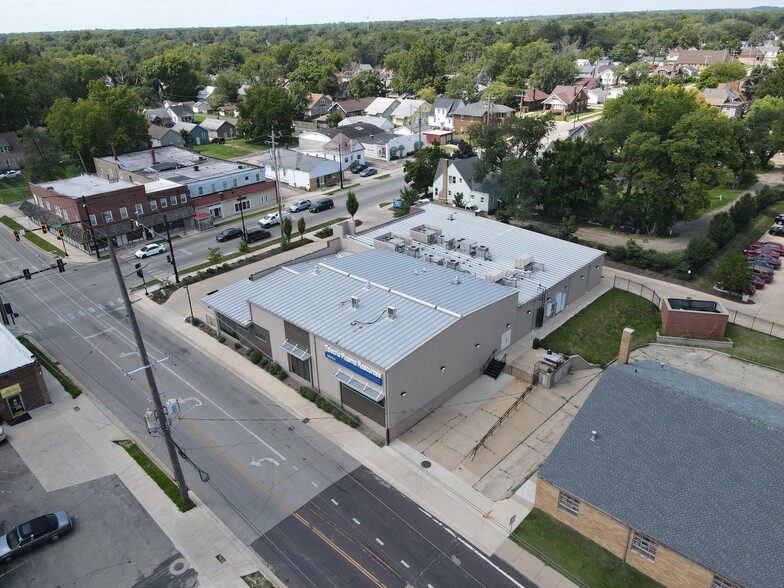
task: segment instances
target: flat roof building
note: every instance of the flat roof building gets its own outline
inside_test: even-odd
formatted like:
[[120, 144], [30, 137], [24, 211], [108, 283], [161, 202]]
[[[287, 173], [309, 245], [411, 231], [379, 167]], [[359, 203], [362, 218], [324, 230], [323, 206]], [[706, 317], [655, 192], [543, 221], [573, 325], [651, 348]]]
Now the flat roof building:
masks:
[[4, 325], [0, 323], [0, 420], [13, 422], [27, 417], [26, 413], [35, 408], [51, 402], [39, 362], [31, 352], [24, 347]]

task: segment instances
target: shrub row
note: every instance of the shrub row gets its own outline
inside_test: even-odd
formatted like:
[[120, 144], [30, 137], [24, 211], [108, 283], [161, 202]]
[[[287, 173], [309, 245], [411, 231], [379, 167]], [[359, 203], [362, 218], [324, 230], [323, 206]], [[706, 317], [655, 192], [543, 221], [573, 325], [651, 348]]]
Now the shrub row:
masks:
[[313, 234], [319, 238], [324, 238], [331, 237], [333, 234], [333, 228], [331, 227], [326, 227], [322, 229]]
[[77, 398], [83, 391], [55, 365], [51, 361], [38, 347], [26, 338], [22, 337], [19, 340], [37, 359], [42, 366], [46, 368], [53, 377], [62, 385], [66, 392], [74, 398]]
[[250, 361], [256, 365], [258, 365], [280, 380], [284, 380], [287, 376], [286, 372], [277, 362], [271, 361], [266, 358], [257, 350], [249, 349], [246, 354]]
[[185, 504], [181, 498], [178, 486], [149, 458], [143, 450], [134, 443], [127, 441], [114, 441], [123, 448], [174, 503], [181, 512], [186, 512], [196, 506], [193, 502]]
[[316, 406], [332, 415], [342, 422], [355, 429], [360, 423], [358, 419], [342, 410], [340, 407], [322, 396], [312, 389], [307, 387], [303, 387], [299, 389], [300, 395], [316, 404]]

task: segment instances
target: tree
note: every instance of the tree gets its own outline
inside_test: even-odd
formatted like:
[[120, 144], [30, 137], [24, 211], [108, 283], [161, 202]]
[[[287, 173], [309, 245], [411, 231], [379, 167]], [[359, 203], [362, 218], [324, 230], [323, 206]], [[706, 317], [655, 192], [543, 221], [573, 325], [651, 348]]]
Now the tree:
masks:
[[530, 87], [536, 87], [549, 94], [558, 85], [567, 84], [571, 84], [578, 71], [571, 55], [565, 54], [555, 54], [551, 53], [534, 64], [529, 81]]
[[444, 76], [446, 72], [446, 52], [439, 47], [428, 37], [421, 37], [416, 40], [400, 62], [399, 68], [392, 80], [392, 85], [397, 92], [403, 94], [414, 94], [422, 88], [430, 86], [435, 88], [439, 91], [443, 90], [445, 81]]
[[698, 77], [698, 88], [701, 79], [704, 77], [713, 77], [717, 83], [723, 83], [740, 80], [746, 78], [746, 70], [743, 64], [736, 62], [728, 62], [724, 63], [716, 63], [709, 65], [701, 71]]
[[574, 215], [569, 215], [563, 217], [557, 232], [556, 236], [561, 239], [569, 242], [575, 241], [575, 234], [578, 228], [578, 224]]
[[248, 253], [250, 252], [250, 248], [248, 244], [245, 239], [246, 238], [241, 238], [238, 244], [238, 252], [246, 258], [247, 258]]
[[504, 161], [497, 175], [497, 180], [500, 187], [500, 194], [506, 209], [515, 217], [519, 219], [529, 218], [533, 210], [535, 204], [539, 199], [542, 186], [541, 178], [537, 168], [530, 158], [514, 158]]
[[279, 77], [281, 76], [281, 67], [279, 63], [269, 55], [261, 54], [255, 54], [248, 57], [240, 68], [239, 73], [247, 83], [256, 83], [263, 86], [270, 86], [277, 85]]
[[379, 76], [377, 71], [371, 69], [361, 71], [354, 75], [349, 82], [348, 89], [348, 93], [351, 97], [356, 98], [377, 97], [384, 96], [384, 87]]
[[696, 270], [701, 267], [713, 257], [717, 249], [716, 243], [708, 237], [698, 235], [691, 238], [684, 253], [684, 259], [688, 266], [688, 269]]
[[434, 180], [435, 174], [440, 160], [446, 156], [446, 152], [438, 145], [424, 148], [416, 152], [413, 159], [405, 162], [404, 167], [404, 178], [405, 182], [411, 185], [411, 189], [416, 193], [428, 198], [429, 190]]
[[539, 151], [542, 141], [555, 126], [555, 122], [550, 114], [542, 116], [514, 117], [508, 118], [502, 130], [503, 134], [509, 142], [512, 153], [518, 157], [535, 157]]
[[161, 101], [165, 98], [173, 99], [178, 101], [191, 100], [195, 97], [199, 79], [191, 64], [190, 60], [187, 55], [187, 47], [166, 51], [161, 55], [153, 57], [142, 62], [141, 69], [144, 76], [153, 87]]
[[347, 210], [351, 217], [352, 221], [354, 220], [354, 217], [359, 207], [359, 203], [355, 193], [352, 191], [348, 191], [347, 194], [346, 204]]
[[501, 104], [513, 108], [517, 108], [520, 102], [519, 95], [523, 90], [520, 88], [508, 86], [502, 82], [498, 81], [494, 81], [489, 84], [483, 96], [489, 96], [494, 104]]
[[610, 52], [610, 57], [614, 60], [622, 63], [629, 64], [637, 61], [638, 55], [637, 49], [627, 38], [614, 46]]
[[757, 209], [755, 201], [751, 193], [747, 192], [736, 201], [729, 210], [729, 214], [737, 230], [740, 230], [751, 222], [757, 214]]
[[472, 144], [481, 151], [481, 156], [475, 164], [473, 169], [474, 179], [480, 181], [490, 174], [498, 171], [505, 160], [510, 156], [511, 148], [501, 129], [494, 125], [488, 125], [474, 124], [469, 129], [469, 136]]
[[706, 235], [719, 247], [721, 247], [730, 241], [735, 235], [737, 231], [733, 220], [729, 213], [721, 211], [715, 214], [711, 221]]
[[769, 95], [755, 100], [744, 122], [749, 148], [755, 156], [760, 167], [764, 167], [773, 155], [784, 147], [784, 98], [779, 98]]
[[212, 265], [218, 265], [224, 260], [224, 256], [219, 247], [215, 246], [216, 247], [208, 247], [208, 253], [207, 258], [208, 262]]
[[560, 140], [553, 143], [552, 148], [544, 152], [538, 161], [540, 172], [544, 185], [539, 203], [542, 207], [549, 216], [559, 217], [568, 211], [587, 210], [594, 210], [602, 197], [602, 184], [607, 178], [607, 166], [600, 148], [597, 144], [578, 138], [572, 140]]
[[300, 236], [300, 240], [304, 240], [304, 235], [306, 228], [306, 223], [305, 218], [306, 217], [302, 216], [298, 219], [297, 229]]
[[61, 98], [54, 103], [46, 120], [47, 125], [55, 139], [67, 154], [78, 154], [89, 168], [94, 168], [93, 157], [106, 155], [111, 152], [113, 144], [119, 152], [131, 151], [149, 146], [148, 122], [140, 111], [137, 97], [126, 85], [113, 88], [106, 87], [102, 81], [95, 80], [89, 84], [88, 97], [74, 102], [67, 98]]
[[476, 100], [478, 92], [478, 88], [475, 77], [461, 74], [449, 79], [446, 83], [444, 93], [444, 97], [456, 99], [462, 99], [467, 103], [471, 103]]
[[328, 128], [336, 128], [343, 119], [343, 117], [338, 109], [334, 109], [325, 117], [325, 121], [327, 124]]
[[192, 147], [194, 142], [194, 138], [185, 128], [181, 129], [179, 134], [183, 140], [183, 144], [188, 148]]
[[500, 42], [489, 46], [485, 47], [481, 63], [482, 68], [491, 79], [495, 79], [508, 67], [511, 62], [513, 48], [511, 43], [506, 43]]
[[294, 100], [284, 88], [255, 85], [248, 88], [245, 97], [238, 105], [240, 116], [238, 124], [238, 132], [242, 135], [249, 138], [262, 137], [267, 135], [274, 129], [278, 132], [286, 135], [290, 134], [293, 121], [298, 116], [298, 110]]
[[292, 223], [291, 218], [287, 216], [283, 220], [281, 233], [282, 232], [281, 244], [283, 248], [287, 248], [290, 243], [290, 241], [292, 230]]
[[226, 70], [218, 74], [215, 80], [214, 85], [215, 89], [213, 93], [210, 97], [210, 105], [213, 106], [213, 100], [216, 102], [215, 107], [225, 104], [237, 102], [239, 95], [239, 90], [242, 85], [242, 81], [238, 73], [232, 70]]
[[724, 284], [727, 289], [734, 292], [742, 292], [752, 280], [752, 274], [747, 261], [742, 253], [730, 252], [724, 256], [719, 264], [716, 272], [717, 276]]
[[637, 86], [648, 80], [650, 74], [651, 68], [650, 64], [639, 62], [634, 62], [625, 67], [619, 66], [618, 76], [630, 86]]
[[[24, 149], [24, 155], [21, 162], [22, 166], [25, 170], [26, 178], [32, 182], [40, 182], [53, 180], [61, 177], [65, 168], [58, 163], [63, 159], [61, 151], [48, 129], [38, 127], [26, 126], [19, 132], [20, 142]], [[81, 171], [81, 165], [77, 161], [77, 165]]]
[[423, 100], [429, 104], [433, 104], [437, 96], [436, 88], [430, 87], [425, 87], [417, 91], [416, 95], [418, 99]]
[[766, 66], [755, 66], [748, 75], [745, 80], [743, 86], [743, 90], [749, 100], [753, 99], [757, 97], [757, 91], [759, 87], [773, 71], [772, 69]]

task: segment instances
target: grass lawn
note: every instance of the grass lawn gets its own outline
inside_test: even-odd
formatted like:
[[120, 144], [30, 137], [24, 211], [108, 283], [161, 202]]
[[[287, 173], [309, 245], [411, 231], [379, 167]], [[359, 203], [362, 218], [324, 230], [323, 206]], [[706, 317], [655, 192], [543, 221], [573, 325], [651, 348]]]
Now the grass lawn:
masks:
[[387, 174], [381, 175], [374, 178], [376, 180], [386, 179], [390, 177], [390, 175], [388, 172]]
[[554, 567], [563, 569], [576, 578], [585, 586], [607, 588], [656, 588], [662, 586], [595, 543], [538, 509], [534, 509], [517, 528], [511, 536], [514, 541], [541, 558], [555, 563]]
[[137, 463], [175, 504], [181, 512], [186, 512], [194, 507], [195, 503], [184, 504], [181, 499], [178, 487], [136, 444], [129, 441], [115, 441], [115, 443], [121, 446]]
[[5, 204], [10, 204], [23, 201], [28, 199], [32, 196], [28, 186], [28, 182], [23, 175], [15, 178], [0, 181], [0, 203]]
[[42, 250], [60, 257], [65, 257], [66, 255], [64, 251], [53, 245], [46, 240], [31, 231], [26, 229], [20, 224], [6, 216], [0, 217], [0, 222], [8, 227], [12, 230], [25, 230], [23, 237]]
[[635, 328], [634, 343], [636, 347], [655, 341], [656, 331], [661, 329], [660, 310], [648, 300], [634, 294], [616, 289], [612, 289], [576, 315], [559, 328], [541, 340], [540, 346], [565, 354], [577, 354], [590, 362], [604, 366], [618, 355], [622, 332], [625, 327]]
[[227, 140], [225, 144], [210, 143], [198, 146], [194, 145], [194, 149], [203, 155], [220, 159], [230, 159], [236, 157], [260, 153], [269, 150], [270, 146], [260, 143], [252, 143], [242, 139]]
[[734, 344], [734, 348], [722, 350], [731, 356], [779, 369], [784, 371], [784, 340], [742, 327], [729, 324], [724, 336], [730, 338]]
[[743, 194], [749, 191], [750, 185], [737, 188], [732, 188], [725, 185], [712, 187], [708, 192], [710, 200], [708, 207], [699, 211], [694, 218], [702, 216], [706, 213], [726, 205], [734, 201]]

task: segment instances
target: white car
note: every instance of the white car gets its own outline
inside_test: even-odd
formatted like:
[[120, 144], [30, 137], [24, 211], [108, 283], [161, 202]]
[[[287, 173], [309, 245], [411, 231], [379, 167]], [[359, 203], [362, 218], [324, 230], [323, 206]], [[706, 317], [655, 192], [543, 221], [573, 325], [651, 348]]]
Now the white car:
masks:
[[0, 427], [0, 442], [3, 442], [6, 438], [6, 436], [1, 426]]
[[[258, 222], [259, 225], [264, 228], [269, 228], [273, 226], [281, 223], [281, 221], [278, 212], [273, 212], [275, 213], [270, 213], [261, 218]], [[289, 212], [283, 211], [283, 218], [292, 218]]]
[[9, 179], [17, 177], [21, 175], [21, 171], [19, 170], [9, 170], [5, 172], [0, 172], [0, 180], [5, 179]]
[[141, 259], [151, 256], [163, 253], [166, 251], [165, 247], [161, 244], [156, 243], [152, 243], [144, 246], [140, 249], [135, 252], [135, 257]]
[[289, 209], [292, 213], [301, 211], [309, 209], [310, 205], [311, 205], [311, 201], [307, 199], [301, 199], [296, 201], [290, 205]]

